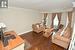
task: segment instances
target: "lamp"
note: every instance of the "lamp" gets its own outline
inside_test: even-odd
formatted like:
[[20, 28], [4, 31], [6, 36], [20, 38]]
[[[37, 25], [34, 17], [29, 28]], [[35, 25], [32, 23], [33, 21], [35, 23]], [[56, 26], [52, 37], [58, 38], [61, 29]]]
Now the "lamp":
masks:
[[3, 32], [4, 33], [3, 31], [6, 27], [7, 26], [3, 23], [0, 23], [0, 39], [4, 44], [4, 38], [5, 40], [4, 36]]
[[4, 23], [0, 23], [0, 39], [2, 40], [4, 36], [3, 34], [3, 30], [7, 27], [6, 26]]
[[4, 23], [0, 23], [0, 28], [2, 29], [6, 28], [6, 25]]
[[10, 38], [11, 39], [15, 39], [17, 37], [13, 36], [15, 35], [9, 34], [4, 35], [4, 31], [2, 30], [5, 30], [6, 26], [4, 23], [0, 23], [0, 41], [2, 41], [4, 47], [6, 47], [9, 43]]

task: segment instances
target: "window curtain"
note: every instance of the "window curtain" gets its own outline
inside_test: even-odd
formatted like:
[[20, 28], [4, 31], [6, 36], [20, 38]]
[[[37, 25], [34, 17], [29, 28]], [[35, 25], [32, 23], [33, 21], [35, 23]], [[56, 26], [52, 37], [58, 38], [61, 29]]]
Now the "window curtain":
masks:
[[72, 17], [72, 12], [68, 12], [68, 18], [69, 24], [68, 22], [68, 27], [71, 27]]
[[68, 12], [68, 24], [65, 30], [68, 30], [66, 29], [71, 28], [72, 16], [72, 12]]
[[59, 20], [59, 24], [60, 26], [61, 18], [62, 13], [53, 13], [52, 14], [52, 20], [51, 25], [53, 28], [53, 23], [55, 16], [56, 18], [56, 14], [57, 14], [58, 20]]
[[[68, 22], [66, 23], [66, 27], [63, 29], [63, 31], [61, 32], [61, 34], [60, 34], [61, 36], [63, 35], [63, 36], [66, 36], [67, 34], [66, 31], [69, 30], [71, 28], [71, 22], [72, 22], [72, 12], [68, 12], [68, 15], [66, 17], [67, 17], [67, 21], [64, 22]], [[70, 36], [70, 34], [67, 35]], [[71, 30], [70, 31], [71, 31]], [[69, 31], [68, 31], [69, 32]], [[66, 34], [65, 34], [66, 33]]]
[[44, 20], [43, 24], [45, 27], [46, 29], [46, 20], [48, 13], [44, 13]]
[[53, 27], [53, 22], [56, 15], [56, 13], [52, 13], [52, 17], [51, 20], [52, 18], [51, 27]]
[[61, 13], [57, 13], [58, 18], [59, 22], [58, 26], [59, 24], [60, 26], [61, 20], [62, 13], [61, 15]]

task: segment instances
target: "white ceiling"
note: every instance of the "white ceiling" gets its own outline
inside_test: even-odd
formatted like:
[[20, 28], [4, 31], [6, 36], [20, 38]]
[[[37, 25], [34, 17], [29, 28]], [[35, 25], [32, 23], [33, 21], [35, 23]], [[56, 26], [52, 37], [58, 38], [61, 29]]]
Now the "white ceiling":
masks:
[[67, 9], [72, 8], [72, 2], [75, 1], [75, 0], [9, 0], [8, 4], [9, 2], [9, 7], [17, 7], [26, 8], [33, 9], [46, 11], [50, 11], [58, 9]]

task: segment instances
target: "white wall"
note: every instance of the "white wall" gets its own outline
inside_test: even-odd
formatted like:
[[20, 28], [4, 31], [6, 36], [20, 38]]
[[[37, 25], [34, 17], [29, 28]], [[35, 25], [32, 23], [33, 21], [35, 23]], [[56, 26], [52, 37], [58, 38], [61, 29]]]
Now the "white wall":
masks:
[[[32, 29], [32, 27], [31, 27], [33, 23], [41, 22], [41, 19], [43, 19], [43, 13], [41, 13], [38, 11], [30, 9], [16, 8], [9, 8], [7, 9], [0, 9], [0, 22], [2, 22], [6, 24], [7, 26], [7, 31], [9, 31], [13, 30], [17, 32], [19, 34], [25, 32], [31, 31]], [[66, 25], [67, 13], [68, 12], [63, 12], [62, 14], [61, 23], [65, 25]], [[50, 27], [51, 23], [51, 18], [52, 14], [50, 12], [48, 15], [47, 22], [47, 26]], [[72, 18], [75, 19], [75, 17]], [[74, 23], [75, 21], [75, 20], [73, 21]], [[72, 24], [73, 26], [73, 23]]]
[[7, 31], [9, 31], [13, 30], [17, 32], [18, 34], [32, 30], [32, 27], [31, 27], [33, 23], [36, 23], [41, 21], [41, 16], [42, 16], [40, 12], [35, 10], [28, 9], [16, 8], [9, 8], [7, 9], [0, 9], [0, 22], [2, 22], [6, 24], [7, 26]]

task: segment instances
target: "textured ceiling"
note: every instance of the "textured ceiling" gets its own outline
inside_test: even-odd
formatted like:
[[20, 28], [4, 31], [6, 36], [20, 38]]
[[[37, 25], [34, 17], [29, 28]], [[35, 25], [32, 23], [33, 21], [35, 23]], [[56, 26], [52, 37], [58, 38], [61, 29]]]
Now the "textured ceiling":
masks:
[[17, 7], [26, 8], [39, 10], [48, 11], [59, 9], [67, 9], [72, 8], [72, 2], [75, 0], [9, 0], [8, 4], [9, 2], [9, 7]]

